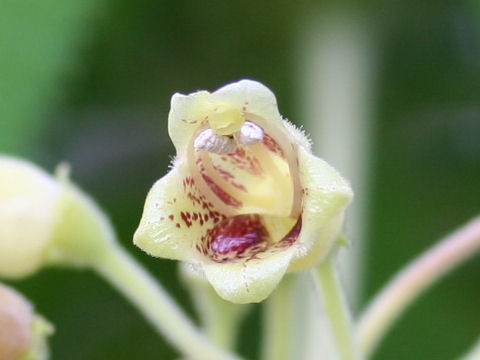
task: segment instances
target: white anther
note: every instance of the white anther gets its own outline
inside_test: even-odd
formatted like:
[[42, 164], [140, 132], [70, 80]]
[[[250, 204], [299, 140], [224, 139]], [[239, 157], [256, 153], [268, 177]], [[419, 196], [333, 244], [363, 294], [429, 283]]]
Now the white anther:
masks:
[[249, 121], [245, 121], [238, 134], [238, 141], [245, 145], [252, 145], [262, 141], [264, 137], [264, 130], [259, 126]]
[[226, 154], [234, 152], [236, 149], [236, 144], [234, 139], [230, 137], [216, 134], [213, 129], [206, 129], [199, 134], [194, 141], [194, 145], [195, 149], [197, 149], [212, 152], [218, 154]]

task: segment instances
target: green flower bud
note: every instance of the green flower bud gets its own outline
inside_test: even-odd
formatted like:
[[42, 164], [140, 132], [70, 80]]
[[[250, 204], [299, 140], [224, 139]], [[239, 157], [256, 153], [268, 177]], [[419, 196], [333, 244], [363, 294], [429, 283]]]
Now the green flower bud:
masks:
[[0, 156], [0, 277], [19, 278], [33, 273], [42, 265], [45, 251], [51, 240], [54, 228], [58, 220], [56, 209], [62, 193], [62, 189], [58, 182], [42, 170], [27, 162], [12, 157]]
[[109, 222], [93, 201], [69, 181], [66, 166], [60, 168], [56, 179], [29, 162], [8, 156], [0, 156], [0, 277], [9, 278], [21, 278], [34, 273], [45, 265], [89, 266], [99, 262], [104, 254], [111, 248], [114, 236]]

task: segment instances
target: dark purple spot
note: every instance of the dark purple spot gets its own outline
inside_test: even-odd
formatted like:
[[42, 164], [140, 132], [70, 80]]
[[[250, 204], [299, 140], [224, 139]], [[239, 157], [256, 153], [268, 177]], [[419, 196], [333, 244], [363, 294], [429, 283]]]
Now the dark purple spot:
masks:
[[229, 258], [240, 258], [247, 253], [249, 249], [256, 249], [258, 244], [262, 248], [267, 245], [268, 233], [260, 219], [260, 215], [240, 215], [231, 217], [219, 222], [215, 227], [208, 231], [208, 239], [209, 249], [214, 260], [225, 259], [225, 254]]

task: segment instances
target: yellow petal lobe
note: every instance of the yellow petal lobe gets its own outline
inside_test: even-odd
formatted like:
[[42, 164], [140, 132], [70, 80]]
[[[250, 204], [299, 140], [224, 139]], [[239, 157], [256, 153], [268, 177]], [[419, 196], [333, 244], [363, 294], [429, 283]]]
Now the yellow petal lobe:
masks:
[[222, 135], [232, 135], [240, 130], [245, 120], [240, 110], [236, 107], [226, 104], [219, 104], [215, 106], [214, 111], [208, 115], [208, 122], [210, 126], [214, 129], [217, 134]]

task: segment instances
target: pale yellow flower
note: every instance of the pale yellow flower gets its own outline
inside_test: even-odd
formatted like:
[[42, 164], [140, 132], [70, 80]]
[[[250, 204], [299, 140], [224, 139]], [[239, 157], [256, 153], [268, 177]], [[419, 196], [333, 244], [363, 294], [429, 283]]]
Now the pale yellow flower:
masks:
[[172, 98], [168, 124], [169, 134], [178, 152], [169, 173], [155, 183], [147, 197], [142, 219], [134, 237], [135, 244], [153, 256], [181, 260], [189, 263], [207, 278], [221, 297], [236, 303], [260, 302], [270, 294], [286, 272], [309, 268], [324, 260], [329, 254], [341, 230], [345, 209], [352, 197], [350, 186], [331, 166], [311, 153], [309, 141], [304, 134], [282, 118], [278, 110], [274, 94], [262, 84], [248, 79], [227, 85], [212, 93], [199, 91], [189, 95], [175, 94]]

